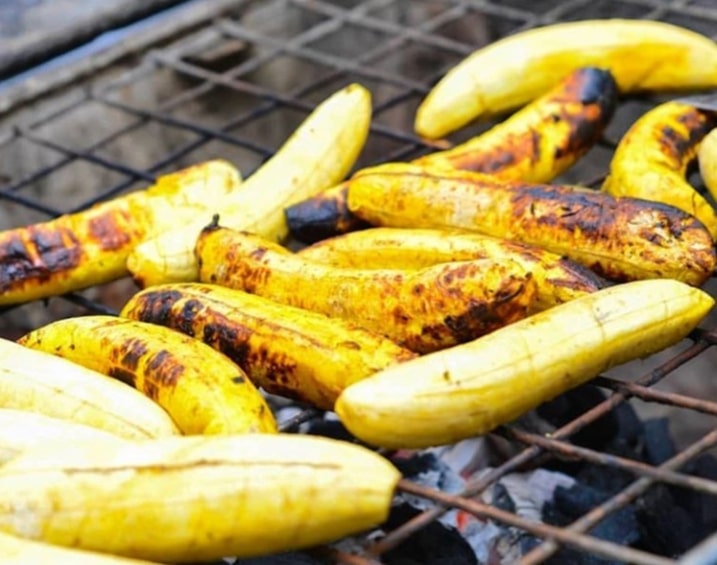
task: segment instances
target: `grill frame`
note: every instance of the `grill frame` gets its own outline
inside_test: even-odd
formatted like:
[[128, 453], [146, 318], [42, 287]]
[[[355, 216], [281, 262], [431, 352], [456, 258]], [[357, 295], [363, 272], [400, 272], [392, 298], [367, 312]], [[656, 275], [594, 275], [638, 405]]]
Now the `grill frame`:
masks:
[[[49, 219], [63, 213], [81, 210], [135, 187], [148, 185], [164, 170], [177, 164], [198, 148], [215, 140], [254, 154], [254, 169], [272, 155], [279, 145], [241, 133], [242, 127], [287, 109], [305, 117], [323, 97], [352, 80], [389, 87], [393, 93], [375, 102], [369, 145], [388, 144], [392, 149], [361, 160], [355, 168], [390, 160], [407, 160], [447, 144], [419, 139], [411, 132], [410, 110], [449, 67], [481, 45], [461, 42], [444, 31], [466, 19], [485, 17], [513, 27], [488, 39], [557, 21], [595, 17], [593, 10], [625, 9], [642, 18], [668, 20], [693, 18], [695, 27], [708, 26], [712, 38], [717, 40], [717, 8], [696, 0], [544, 0], [553, 5], [539, 14], [492, 0], [421, 0], [421, 4], [432, 17], [416, 22], [396, 22], [376, 14], [400, 13], [409, 0], [270, 0], [260, 3], [247, 0], [211, 0], [193, 3], [175, 12], [175, 17], [129, 37], [124, 43], [0, 90], [0, 116], [9, 127], [0, 130], [0, 148], [20, 140], [62, 154], [61, 160], [0, 186], [0, 199], [38, 212]], [[570, 444], [568, 438], [621, 403], [635, 399], [717, 416], [717, 402], [653, 388], [691, 360], [704, 355], [717, 344], [717, 325], [696, 330], [675, 355], [627, 380], [603, 375], [591, 383], [610, 393], [606, 400], [547, 437], [513, 425], [501, 426], [493, 434], [525, 447], [478, 480], [471, 481], [460, 495], [453, 496], [403, 480], [398, 489], [434, 501], [436, 505], [366, 547], [369, 556], [377, 557], [440, 516], [446, 508], [457, 508], [525, 531], [545, 540], [520, 560], [523, 565], [542, 563], [564, 546], [608, 558], [635, 563], [673, 563], [677, 561], [600, 540], [588, 533], [602, 518], [624, 507], [656, 483], [673, 484], [708, 494], [717, 494], [717, 482], [679, 472], [680, 467], [700, 454], [717, 447], [717, 427], [660, 466], [652, 467]], [[477, 501], [473, 498], [507, 474], [547, 456], [576, 458], [634, 473], [635, 482], [564, 529], [535, 523]], [[124, 176], [122, 180], [63, 210], [26, 193], [37, 182], [51, 181], [55, 172], [79, 160]], [[131, 115], [133, 122], [81, 148], [71, 148], [38, 132], [69, 112], [80, 111], [91, 103]], [[102, 148], [152, 122], [183, 130], [195, 137], [146, 168], [103, 155]], [[256, 100], [248, 109], [220, 128], [173, 114], [173, 110], [198, 99], [218, 87]], [[141, 108], [112, 96], [126, 86], [168, 70], [189, 81], [187, 88], [155, 108]], [[303, 85], [284, 91], [251, 81], [252, 72], [285, 56], [327, 70]], [[241, 23], [244, 16], [272, 4], [312, 15], [312, 22], [287, 39], [276, 39], [266, 31]], [[429, 76], [411, 77], [385, 68], [384, 61], [410, 48], [449, 53]], [[375, 47], [355, 58], [327, 51], [325, 41], [348, 26], [381, 38]], [[226, 70], [213, 70], [199, 62], [209, 49], [222, 43], [262, 48]], [[47, 104], [76, 81], [86, 81], [83, 96], [63, 106], [15, 123], [12, 116], [25, 106]], [[717, 531], [679, 561], [691, 565], [717, 561]], [[50, 300], [70, 302], [88, 313], [117, 314], [116, 310], [79, 292]], [[372, 558], [325, 549], [334, 561], [347, 563], [376, 563]], [[316, 416], [316, 410], [307, 410], [281, 425], [284, 431], [295, 431], [300, 423]], [[449, 137], [449, 144], [471, 136], [492, 124], [475, 124]], [[603, 151], [613, 150], [618, 136], [615, 131], [600, 142]], [[108, 79], [104, 72], [128, 60], [127, 69]], [[603, 173], [587, 178], [566, 177], [587, 185], [596, 185]], [[646, 109], [664, 98], [656, 96], [636, 99]], [[405, 110], [404, 120], [384, 119], [397, 109]], [[247, 177], [253, 169], [241, 169]]]

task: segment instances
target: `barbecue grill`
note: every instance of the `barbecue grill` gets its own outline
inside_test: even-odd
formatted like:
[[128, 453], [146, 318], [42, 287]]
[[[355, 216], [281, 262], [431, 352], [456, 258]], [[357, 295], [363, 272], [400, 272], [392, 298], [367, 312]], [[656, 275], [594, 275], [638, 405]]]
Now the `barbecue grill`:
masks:
[[[290, 0], [207, 0], [186, 4], [111, 46], [9, 85], [0, 91], [0, 229], [5, 229], [83, 209], [99, 201], [149, 185], [159, 175], [214, 157], [226, 158], [239, 167], [245, 177], [267, 160], [316, 104], [347, 83], [360, 82], [373, 92], [374, 116], [369, 140], [356, 168], [387, 161], [413, 159], [440, 146], [416, 137], [411, 129], [417, 104], [441, 75], [473, 50], [511, 33], [553, 22], [605, 17], [649, 18], [672, 22], [717, 39], [717, 6], [713, 0]], [[500, 428], [486, 438], [503, 457], [485, 472], [475, 473], [457, 493], [406, 478], [399, 484], [400, 495], [422, 500], [420, 513], [394, 520], [380, 535], [369, 534], [312, 554], [325, 560], [352, 564], [391, 563], [405, 540], [416, 540], [446, 512], [458, 510], [530, 538], [519, 563], [572, 562], [565, 555], [593, 556], [593, 563], [690, 564], [717, 563], [717, 520], [708, 505], [717, 508], [717, 472], [709, 463], [717, 445], [717, 402], [709, 399], [716, 358], [717, 318], [711, 316], [685, 342], [645, 361], [622, 366], [563, 398], [563, 414], [553, 418], [549, 433], [529, 419]], [[511, 474], [545, 467], [567, 469], [582, 465], [623, 479], [619, 487], [560, 524], [531, 520], [513, 508], [481, 498]], [[700, 526], [700, 533], [676, 544], [622, 543], [606, 535], [601, 525], [630, 509], [648, 513], [663, 500], [655, 492], [702, 501], [705, 514], [688, 516]], [[12, 338], [59, 317], [89, 313], [115, 313], [136, 288], [127, 280], [41, 302], [4, 309], [0, 314], [0, 335]], [[676, 445], [658, 457], [637, 459], [607, 448], [605, 442], [582, 440], [608, 422], [627, 426], [616, 414], [629, 405], [643, 419], [665, 414]], [[636, 117], [668, 96], [624, 99], [601, 143], [556, 182], [596, 185], [603, 176], [617, 140]], [[285, 431], [301, 431], [322, 416], [313, 409], [296, 410], [281, 424]], [[473, 137], [493, 122], [472, 125], [449, 137], [451, 144]], [[655, 519], [670, 520], [678, 533], [682, 513]], [[559, 398], [542, 415], [560, 412]], [[717, 297], [714, 277], [705, 288]]]

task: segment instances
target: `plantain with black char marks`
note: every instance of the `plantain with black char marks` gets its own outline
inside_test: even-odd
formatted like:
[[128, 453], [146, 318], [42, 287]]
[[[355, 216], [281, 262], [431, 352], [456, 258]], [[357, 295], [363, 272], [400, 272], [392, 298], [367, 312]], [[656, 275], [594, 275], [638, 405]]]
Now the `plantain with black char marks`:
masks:
[[[609, 71], [592, 67], [584, 67], [571, 72], [549, 91], [489, 130], [448, 150], [430, 153], [411, 162], [415, 164], [489, 173], [501, 179], [543, 183], [551, 181], [570, 167], [597, 142], [613, 115], [617, 105], [617, 86]], [[346, 204], [347, 184], [343, 183], [285, 209], [285, 213], [292, 235], [303, 242], [313, 242], [330, 236], [345, 233], [366, 227], [365, 223], [350, 212]]]
[[205, 228], [199, 238], [196, 249], [201, 281], [246, 291], [286, 304], [350, 321], [370, 331], [378, 333], [415, 352], [423, 353], [440, 349], [473, 339], [526, 316], [535, 299], [536, 286], [531, 274], [516, 262], [509, 260], [481, 260], [447, 263], [413, 271], [388, 269], [377, 270], [343, 269], [325, 266], [302, 258], [280, 246], [253, 234], [222, 227], [215, 224]]
[[121, 380], [141, 391], [167, 411], [183, 434], [234, 434], [256, 432], [277, 432], [276, 422], [264, 399], [242, 370], [224, 355], [198, 340], [162, 326], [111, 316], [91, 315], [58, 320], [29, 333], [18, 340], [24, 346], [62, 357], [88, 368]]
[[255, 295], [214, 285], [195, 283], [177, 283], [151, 287], [134, 295], [123, 308], [121, 316], [169, 327], [201, 340], [226, 355], [240, 366], [254, 383], [271, 393], [303, 401], [319, 408], [331, 410], [338, 395], [347, 386], [393, 364], [414, 358], [416, 354], [377, 334], [366, 331], [348, 322], [306, 310], [289, 306]]
[[702, 110], [688, 104], [672, 101], [657, 106], [640, 117], [623, 136], [616, 149], [610, 165], [610, 172], [601, 189], [615, 196], [627, 196], [665, 203], [676, 207], [696, 217], [706, 226], [713, 238], [717, 238], [717, 215], [712, 205], [687, 182], [686, 175], [689, 165], [695, 161], [703, 139], [717, 124], [717, 113]]
[[617, 198], [603, 192], [572, 186], [545, 185], [503, 181], [480, 173], [434, 169], [407, 164], [387, 164], [364, 170], [350, 180], [348, 199], [349, 207], [358, 216], [374, 225], [392, 227], [463, 229], [534, 245], [564, 256], [584, 265], [607, 279], [620, 282], [648, 278], [672, 278], [697, 286], [703, 284], [714, 270], [717, 259], [711, 235], [698, 219], [672, 206], [629, 197]]

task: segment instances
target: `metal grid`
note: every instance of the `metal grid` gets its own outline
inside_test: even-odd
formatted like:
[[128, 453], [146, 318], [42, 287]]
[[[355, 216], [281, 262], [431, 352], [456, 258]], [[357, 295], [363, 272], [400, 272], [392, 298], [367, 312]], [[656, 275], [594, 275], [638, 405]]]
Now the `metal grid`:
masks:
[[[717, 38], [717, 8], [712, 0], [433, 0], [270, 0], [255, 2], [207, 0], [189, 9], [173, 30], [183, 36], [171, 42], [157, 36], [129, 43], [106, 55], [0, 94], [0, 110], [7, 113], [0, 136], [0, 155], [23, 155], [27, 170], [1, 179], [0, 196], [7, 207], [34, 214], [35, 221], [82, 209], [99, 201], [150, 184], [158, 175], [213, 156], [230, 158], [247, 176], [276, 150], [288, 134], [320, 101], [345, 84], [358, 80], [374, 92], [374, 119], [368, 143], [356, 168], [384, 161], [409, 159], [445, 144], [430, 144], [414, 136], [411, 127], [416, 105], [445, 71], [474, 49], [507, 34], [555, 21], [615, 16], [667, 20]], [[680, 472], [684, 464], [717, 445], [717, 427], [682, 450], [675, 457], [656, 467], [573, 445], [569, 438], [621, 403], [633, 399], [680, 408], [680, 417], [717, 416], [717, 403], [654, 388], [690, 361], [710, 353], [717, 340], [717, 324], [714, 330], [696, 330], [676, 353], [635, 378], [598, 377], [592, 384], [610, 392], [606, 400], [547, 437], [516, 426], [501, 427], [494, 434], [524, 447], [456, 496], [402, 481], [399, 489], [435, 501], [436, 507], [415, 517], [367, 548], [377, 558], [452, 507], [523, 530], [545, 540], [522, 559], [524, 565], [546, 562], [562, 545], [618, 561], [646, 564], [676, 563], [672, 560], [598, 539], [589, 533], [600, 520], [638, 498], [658, 482], [717, 496], [717, 482]], [[534, 464], [547, 456], [574, 458], [633, 473], [635, 482], [564, 529], [530, 521], [473, 499], [508, 473]], [[657, 98], [624, 101], [605, 140], [561, 180], [585, 182], [603, 172], [615, 140], [628, 125], [619, 122], [625, 107], [639, 113], [658, 102]], [[160, 135], [171, 129], [174, 135], [170, 150], [117, 159], [114, 145], [146, 142], [145, 128]], [[87, 198], [53, 197], [54, 179], [73, 172], [98, 178]], [[78, 142], [56, 133], [67, 131], [57, 125], [69, 115], [90, 111], [100, 118], [95, 131], [89, 131]], [[127, 102], [127, 91], [170, 75], [173, 87], [167, 96]], [[114, 306], [80, 292], [49, 301], [71, 303], [83, 312], [116, 313]], [[717, 532], [682, 561], [691, 564], [717, 561]], [[238, 102], [236, 112], [228, 122], [210, 112], [214, 104]], [[468, 138], [492, 124], [472, 125], [451, 137], [449, 143]], [[348, 563], [371, 563], [368, 558], [334, 553], [333, 558]], [[314, 414], [309, 410], [282, 426], [287, 431]], [[94, 72], [94, 76], [68, 94], [68, 85]], [[17, 226], [25, 219], [13, 216], [2, 229]], [[165, 40], [160, 48], [151, 41]], [[41, 154], [36, 163], [29, 158]]]

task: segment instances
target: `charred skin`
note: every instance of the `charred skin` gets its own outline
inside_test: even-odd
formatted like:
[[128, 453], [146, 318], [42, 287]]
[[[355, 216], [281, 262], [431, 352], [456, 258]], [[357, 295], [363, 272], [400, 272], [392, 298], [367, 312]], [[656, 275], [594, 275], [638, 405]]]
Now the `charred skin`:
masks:
[[537, 247], [504, 240], [481, 234], [458, 231], [423, 229], [371, 228], [321, 241], [298, 252], [303, 258], [341, 268], [383, 269], [421, 269], [440, 263], [481, 259], [514, 260], [532, 274], [537, 286], [537, 297], [532, 309], [538, 312], [596, 291], [605, 286], [605, 282], [588, 269], [579, 264]]
[[[491, 129], [451, 149], [432, 153], [414, 160], [414, 164], [488, 173], [500, 179], [542, 183], [548, 182], [569, 168], [591, 148], [600, 137], [615, 111], [617, 103], [617, 87], [610, 73], [604, 70], [587, 67], [572, 72], [548, 92]], [[316, 196], [287, 208], [285, 213], [292, 235], [301, 241], [312, 243], [331, 236], [360, 229], [366, 225], [348, 210], [346, 203], [346, 182]]]
[[349, 185], [349, 207], [355, 214], [374, 225], [393, 227], [464, 229], [533, 245], [572, 259], [608, 279], [619, 282], [648, 278], [672, 278], [697, 286], [702, 285], [715, 269], [716, 256], [711, 236], [703, 224], [689, 214], [668, 205], [631, 198], [616, 198], [606, 193], [569, 186], [552, 186], [500, 181], [479, 173], [433, 170], [412, 165], [383, 165], [357, 174]]
[[358, 328], [342, 320], [330, 318], [321, 314], [284, 305], [252, 294], [213, 285], [187, 283], [152, 287], [135, 295], [123, 308], [122, 316], [175, 329], [200, 340], [225, 354], [242, 368], [253, 382], [268, 392], [302, 401], [322, 409], [331, 410], [338, 395], [347, 386], [393, 364], [415, 358], [415, 354], [378, 335]]
[[703, 181], [713, 198], [717, 200], [717, 127], [705, 136], [699, 148], [698, 155], [699, 170]]
[[470, 340], [525, 317], [535, 298], [536, 290], [532, 276], [515, 262], [506, 260], [500, 262], [485, 260], [448, 263], [416, 271], [337, 269], [305, 260], [255, 235], [219, 227], [208, 227], [201, 234], [196, 247], [201, 281], [246, 291], [285, 304], [318, 312], [352, 322], [368, 330], [384, 335], [402, 346], [419, 353], [437, 350]]
[[235, 168], [222, 161], [211, 161], [160, 178], [157, 183], [145, 191], [136, 192], [96, 205], [85, 211], [67, 215], [45, 222], [0, 232], [0, 305], [20, 303], [62, 294], [115, 280], [127, 275], [126, 260], [131, 250], [140, 242], [171, 224], [197, 214], [203, 209], [202, 202], [211, 200], [215, 194], [230, 193], [241, 181]]
[[240, 368], [223, 355], [197, 340], [163, 327], [127, 319], [99, 315], [72, 318], [56, 321], [23, 336], [19, 341], [24, 346], [54, 354], [125, 382], [141, 391], [167, 411], [184, 434], [232, 434], [276, 431], [276, 424], [269, 408], [258, 391]]
[[647, 112], [633, 124], [619, 143], [610, 166], [610, 173], [603, 186], [603, 190], [614, 196], [626, 196], [660, 202], [674, 206], [696, 217], [706, 226], [713, 238], [717, 238], [717, 215], [712, 205], [686, 181], [687, 168], [697, 157], [702, 140], [717, 124], [717, 113], [703, 111], [689, 105], [676, 102], [666, 102]]

